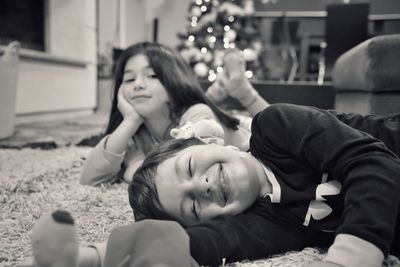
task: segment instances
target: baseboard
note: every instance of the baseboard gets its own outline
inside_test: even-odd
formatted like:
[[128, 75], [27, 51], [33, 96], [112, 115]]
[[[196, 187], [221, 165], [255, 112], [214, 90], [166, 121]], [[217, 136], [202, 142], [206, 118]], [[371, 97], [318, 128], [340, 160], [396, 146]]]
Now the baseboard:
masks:
[[95, 113], [95, 109], [85, 109], [83, 110], [71, 110], [63, 111], [43, 112], [37, 113], [21, 114], [17, 114], [15, 120], [16, 118], [16, 124], [29, 123], [31, 122], [42, 121], [59, 120], [91, 115]]
[[342, 113], [356, 113], [366, 115], [371, 114], [382, 115], [386, 115], [400, 112], [400, 92], [376, 93], [374, 94], [363, 91], [356, 92], [350, 91], [338, 91], [336, 95], [335, 106], [335, 110]]

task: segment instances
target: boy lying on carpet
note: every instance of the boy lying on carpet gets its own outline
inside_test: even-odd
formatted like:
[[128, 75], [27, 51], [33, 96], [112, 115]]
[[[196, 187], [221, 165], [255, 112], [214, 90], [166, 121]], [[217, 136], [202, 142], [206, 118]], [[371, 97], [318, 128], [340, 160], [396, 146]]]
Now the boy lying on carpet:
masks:
[[[383, 258], [389, 253], [399, 257], [400, 239], [398, 221], [400, 170], [399, 151], [400, 115], [384, 117], [376, 116], [345, 115], [306, 107], [284, 104], [273, 105], [257, 115], [253, 121], [250, 154], [227, 147], [215, 145], [207, 145], [196, 139], [176, 140], [166, 143], [148, 155], [143, 165], [137, 172], [129, 189], [131, 204], [137, 221], [148, 218], [176, 220], [186, 227], [186, 234], [179, 225], [166, 221], [144, 221], [120, 228], [111, 234], [106, 250], [97, 250], [105, 260], [102, 266], [141, 266], [139, 262], [146, 262], [145, 266], [155, 266], [162, 261], [167, 266], [196, 266], [189, 254], [200, 264], [218, 266], [224, 258], [229, 262], [238, 260], [264, 258], [274, 254], [292, 250], [299, 250], [309, 246], [331, 246], [323, 262], [314, 262], [309, 266], [381, 266]], [[100, 257], [94, 248], [81, 248], [79, 266], [100, 266]]]
[[136, 220], [149, 219], [175, 220], [186, 226], [190, 239], [192, 256], [201, 264], [218, 265], [223, 257], [230, 261], [260, 258], [285, 251], [302, 249], [307, 246], [330, 246], [324, 261], [316, 263], [312, 266], [380, 266], [386, 254], [400, 255], [400, 234], [398, 212], [400, 200], [400, 161], [398, 157], [400, 149], [400, 114], [386, 117], [337, 114], [333, 112], [287, 104], [275, 104], [257, 114], [253, 120], [249, 153], [217, 145], [207, 145], [195, 139], [177, 140], [167, 143], [151, 153], [135, 174], [129, 189], [130, 201]]

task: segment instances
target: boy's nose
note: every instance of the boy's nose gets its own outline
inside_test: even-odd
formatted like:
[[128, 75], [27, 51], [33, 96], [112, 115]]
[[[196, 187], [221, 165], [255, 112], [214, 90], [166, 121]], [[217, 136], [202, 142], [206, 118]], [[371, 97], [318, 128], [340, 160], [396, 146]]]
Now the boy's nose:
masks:
[[207, 175], [203, 175], [205, 176], [202, 176], [197, 179], [196, 179], [194, 187], [195, 187], [195, 190], [194, 190], [197, 197], [206, 199], [210, 198], [212, 189], [211, 186], [211, 184], [208, 176]]

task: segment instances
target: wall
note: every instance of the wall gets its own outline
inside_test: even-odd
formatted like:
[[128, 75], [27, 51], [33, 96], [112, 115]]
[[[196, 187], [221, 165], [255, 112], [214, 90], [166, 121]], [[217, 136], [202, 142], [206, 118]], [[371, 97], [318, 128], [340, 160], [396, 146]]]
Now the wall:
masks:
[[141, 42], [141, 41], [150, 40], [148, 36], [149, 35], [144, 11], [146, 6], [146, 0], [125, 0], [126, 4], [123, 13], [125, 23], [120, 23], [124, 26], [122, 28], [124, 36], [120, 47], [124, 48], [134, 43]]
[[188, 23], [186, 16], [187, 16], [189, 5], [192, 0], [165, 0], [166, 4], [161, 13], [159, 19], [159, 30], [158, 34], [159, 42], [168, 45], [172, 47], [176, 47], [180, 41], [176, 35], [180, 32], [185, 32], [185, 28]]
[[148, 28], [145, 19], [145, 14], [146, 0], [99, 0], [99, 18], [98, 22], [99, 28], [98, 36], [99, 44], [99, 52], [110, 57], [112, 48], [125, 48], [134, 43], [149, 40]]
[[[142, 0], [99, 0], [99, 18], [98, 22], [99, 28], [99, 42], [98, 47], [100, 53], [111, 58], [111, 48], [125, 48], [130, 45], [137, 42], [153, 40], [153, 22], [151, 18], [145, 17], [149, 14], [148, 10], [150, 1]], [[159, 12], [158, 35], [158, 42], [173, 47], [177, 45], [179, 41], [177, 37], [177, 33], [184, 30], [187, 23], [186, 18], [190, 0], [164, 0], [164, 3]], [[111, 87], [112, 83], [111, 78], [103, 77], [98, 80], [98, 111], [108, 113], [111, 107], [112, 91]]]
[[[99, 51], [104, 54], [110, 53], [110, 47], [124, 48], [134, 43], [144, 41], [152, 41], [153, 35], [153, 22], [151, 18], [146, 17], [149, 13], [147, 10], [151, 1], [141, 0], [99, 0]], [[158, 26], [158, 42], [174, 47], [178, 44], [177, 33], [185, 30], [185, 25], [187, 24], [186, 17], [189, 5], [192, 0], [164, 0], [158, 16], [159, 21]]]
[[98, 9], [98, 51], [105, 54], [112, 44], [113, 37], [115, 25], [116, 15], [115, 5], [115, 1], [109, 0], [99, 0], [98, 3], [99, 4]]
[[72, 61], [69, 64], [66, 58], [54, 63], [54, 57], [47, 61], [40, 58], [30, 58], [26, 55], [22, 55], [20, 60], [18, 84], [16, 109], [17, 115], [28, 115], [32, 113], [63, 112], [81, 110], [91, 110], [95, 108], [96, 104], [96, 83], [91, 72], [94, 72], [93, 68], [85, 62], [80, 63]]
[[21, 117], [36, 114], [43, 114], [63, 112], [86, 111], [93, 111], [96, 106], [96, 34], [96, 0], [68, 0], [47, 0], [46, 31], [46, 53], [27, 50], [21, 50], [16, 109], [16, 113]]

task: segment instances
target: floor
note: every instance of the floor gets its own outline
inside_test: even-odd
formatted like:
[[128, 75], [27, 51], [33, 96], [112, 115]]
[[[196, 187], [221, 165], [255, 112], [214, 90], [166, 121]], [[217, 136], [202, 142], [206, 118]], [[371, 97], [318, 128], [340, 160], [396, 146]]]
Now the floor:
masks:
[[95, 114], [65, 119], [51, 120], [17, 124], [15, 127], [14, 133], [10, 138], [0, 139], [0, 148], [23, 148], [28, 147], [35, 148], [50, 149], [64, 146], [75, 145], [95, 139], [104, 131], [107, 123], [108, 115], [104, 113], [95, 113]]

